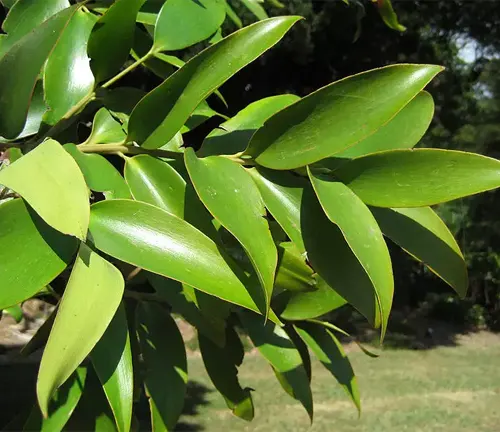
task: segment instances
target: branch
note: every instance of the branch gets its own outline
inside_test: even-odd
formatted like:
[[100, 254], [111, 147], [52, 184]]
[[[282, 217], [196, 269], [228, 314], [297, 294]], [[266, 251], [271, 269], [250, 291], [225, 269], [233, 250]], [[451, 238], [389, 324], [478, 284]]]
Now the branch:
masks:
[[121, 144], [108, 144], [86, 145], [78, 145], [79, 150], [85, 153], [114, 154], [120, 154], [118, 153], [135, 155], [140, 154], [146, 154], [157, 157], [170, 158], [177, 158], [182, 157], [182, 153], [165, 150], [151, 150], [129, 145], [125, 145], [120, 143]]

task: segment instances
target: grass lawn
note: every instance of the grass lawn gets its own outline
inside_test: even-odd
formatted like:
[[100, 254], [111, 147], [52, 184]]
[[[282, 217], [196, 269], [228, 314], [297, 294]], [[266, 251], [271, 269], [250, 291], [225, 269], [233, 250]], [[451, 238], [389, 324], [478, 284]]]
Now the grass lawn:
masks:
[[362, 400], [363, 414], [359, 420], [355, 409], [334, 379], [318, 362], [314, 362], [312, 387], [315, 403], [315, 418], [313, 426], [309, 429], [308, 417], [302, 407], [292, 399], [281, 389], [268, 365], [256, 352], [248, 354], [240, 371], [241, 384], [255, 389], [254, 398], [256, 417], [252, 423], [247, 423], [232, 416], [220, 395], [214, 391], [204, 369], [202, 360], [196, 353], [189, 357], [190, 377], [194, 384], [190, 395], [193, 400], [199, 400], [194, 406], [194, 415], [184, 415], [181, 420], [184, 430], [199, 431], [236, 431], [288, 432], [292, 431], [373, 432], [420, 432], [444, 431], [449, 432], [500, 432], [500, 337], [486, 333], [461, 338], [458, 347], [442, 347], [424, 351], [406, 350], [385, 350], [380, 358], [372, 359], [353, 348], [349, 355], [358, 379]]

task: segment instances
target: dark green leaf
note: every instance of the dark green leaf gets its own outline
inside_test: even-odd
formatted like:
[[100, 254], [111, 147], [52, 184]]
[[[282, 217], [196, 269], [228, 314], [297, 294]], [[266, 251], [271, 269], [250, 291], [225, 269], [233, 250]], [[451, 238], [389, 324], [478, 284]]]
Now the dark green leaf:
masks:
[[82, 240], [86, 238], [89, 216], [88, 190], [83, 176], [76, 162], [62, 147], [59, 143], [53, 140], [48, 140], [6, 168], [0, 171], [0, 183], [20, 194], [47, 223], [59, 231], [65, 234], [73, 235]]
[[337, 81], [311, 94], [273, 116], [255, 133], [245, 153], [253, 157], [258, 164], [275, 169], [291, 169], [304, 166], [340, 152], [363, 140], [382, 127], [413, 99], [442, 68], [438, 66], [428, 65], [411, 65], [395, 65], [369, 71]]
[[229, 78], [278, 42], [295, 22], [300, 18], [296, 17], [276, 17], [247, 27], [234, 33], [206, 49], [193, 58], [158, 87], [147, 95], [137, 106], [131, 116], [129, 127], [129, 141], [135, 141], [147, 148], [158, 148], [170, 140], [182, 127], [196, 107]]
[[323, 327], [316, 325], [303, 323], [299, 327], [295, 327], [299, 335], [311, 349], [327, 370], [328, 369], [341, 385], [352, 400], [357, 408], [359, 413], [361, 413], [361, 408], [359, 392], [356, 378], [350, 362], [345, 353], [341, 344], [335, 336], [330, 331]]
[[186, 354], [183, 339], [174, 321], [166, 310], [156, 304], [148, 303], [140, 303], [137, 310], [137, 330], [145, 365], [145, 371], [144, 382], [150, 405], [153, 431], [173, 430], [182, 412], [188, 376]]
[[476, 154], [436, 149], [417, 149], [413, 150], [396, 150], [377, 153], [352, 160], [334, 172], [335, 176], [345, 183], [367, 204], [379, 207], [419, 207], [432, 205], [489, 190], [494, 189], [500, 186], [500, 164], [498, 160]]
[[372, 208], [373, 213], [384, 234], [415, 258], [425, 264], [433, 272], [446, 282], [463, 298], [466, 294], [468, 286], [467, 267], [460, 249], [453, 236], [439, 216], [431, 208], [426, 207], [422, 208], [402, 209], [392, 209]]
[[256, 272], [264, 291], [266, 299], [266, 318], [271, 299], [277, 261], [277, 251], [265, 217], [266, 213], [262, 198], [257, 187], [243, 167], [225, 158], [215, 156], [202, 159], [198, 159], [192, 148], [188, 148], [185, 153], [185, 163], [194, 186], [201, 200], [214, 217], [230, 232], [235, 236], [244, 248]]
[[290, 242], [284, 242], [279, 245], [278, 252], [278, 267], [275, 282], [275, 291], [280, 290], [285, 290], [295, 292], [314, 291], [316, 283], [313, 275], [314, 271], [306, 264], [304, 255], [301, 254], [296, 245]]
[[129, 432], [132, 417], [133, 395], [133, 368], [129, 334], [125, 308], [121, 304], [116, 313], [102, 337], [91, 352], [91, 359], [95, 370], [101, 383], [114, 415], [117, 427], [119, 432]]
[[63, 235], [49, 226], [30, 208], [20, 199], [15, 199], [0, 205], [0, 263], [0, 310], [15, 305], [33, 296], [63, 271], [70, 262], [77, 248], [77, 240], [73, 237]]
[[58, 309], [54, 324], [42, 358], [37, 383], [37, 395], [41, 410], [46, 415], [48, 411], [49, 400], [57, 388], [64, 383], [91, 351], [102, 336], [112, 319], [119, 305], [123, 293], [124, 283], [121, 273], [113, 266], [82, 243], [68, 283]]

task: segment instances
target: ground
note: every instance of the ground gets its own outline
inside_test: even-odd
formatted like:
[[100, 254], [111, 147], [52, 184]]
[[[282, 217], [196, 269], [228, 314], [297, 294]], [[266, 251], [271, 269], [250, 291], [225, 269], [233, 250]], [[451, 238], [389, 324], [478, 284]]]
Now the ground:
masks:
[[313, 427], [309, 429], [308, 418], [301, 406], [282, 391], [265, 361], [256, 353], [248, 354], [240, 374], [242, 384], [255, 389], [254, 398], [256, 409], [256, 419], [250, 424], [232, 416], [221, 397], [214, 391], [205, 373], [202, 360], [195, 352], [189, 356], [190, 376], [194, 382], [190, 389], [190, 397], [194, 403], [195, 415], [185, 415], [182, 419], [182, 430], [276, 432], [308, 431], [313, 432], [383, 432], [435, 432], [500, 432], [500, 336], [482, 332], [457, 338], [457, 347], [440, 347], [427, 350], [385, 350], [378, 359], [369, 358], [353, 347], [349, 355], [357, 374], [362, 397], [362, 417], [358, 419], [356, 411], [346, 396], [326, 370], [316, 361], [313, 366], [313, 391], [315, 402], [315, 417]]

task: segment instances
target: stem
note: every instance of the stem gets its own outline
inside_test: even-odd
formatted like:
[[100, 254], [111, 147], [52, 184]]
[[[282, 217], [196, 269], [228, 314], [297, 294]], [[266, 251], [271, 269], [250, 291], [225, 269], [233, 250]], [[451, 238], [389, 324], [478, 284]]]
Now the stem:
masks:
[[120, 144], [108, 144], [86, 145], [78, 145], [79, 150], [85, 153], [114, 154], [131, 154], [135, 155], [140, 154], [146, 154], [157, 157], [172, 158], [178, 158], [182, 156], [181, 153], [165, 150], [150, 150], [139, 147], [129, 145]]
[[134, 299], [140, 301], [148, 301], [160, 303], [167, 303], [165, 300], [152, 293], [144, 293], [135, 291], [125, 290], [124, 295], [125, 297]]
[[103, 88], [107, 88], [140, 65], [146, 61], [153, 55], [153, 51], [149, 51], [147, 54], [137, 60], [129, 66], [116, 75], [101, 86]]

